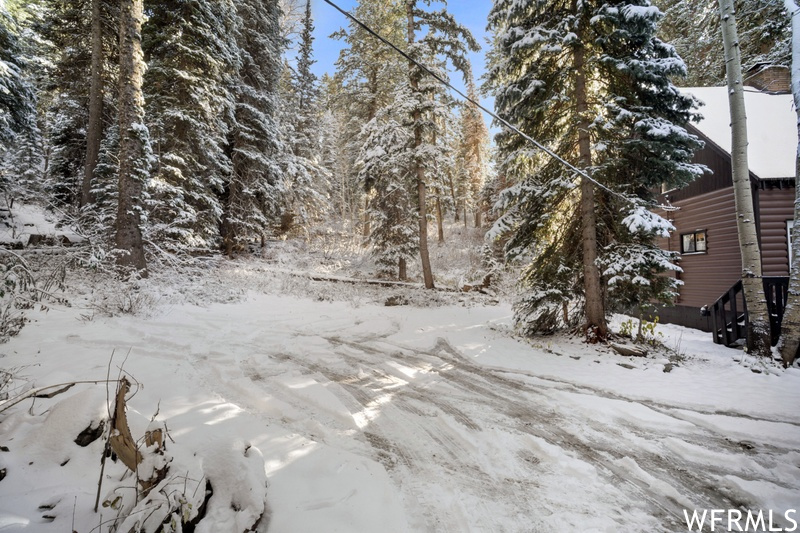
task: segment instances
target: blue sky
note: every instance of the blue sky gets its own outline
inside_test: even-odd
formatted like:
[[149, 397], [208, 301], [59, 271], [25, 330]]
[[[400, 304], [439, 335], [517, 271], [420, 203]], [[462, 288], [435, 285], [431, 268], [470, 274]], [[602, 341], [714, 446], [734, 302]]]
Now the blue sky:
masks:
[[[342, 45], [340, 41], [328, 38], [330, 34], [339, 29], [347, 26], [348, 21], [343, 15], [322, 0], [312, 0], [312, 14], [315, 26], [314, 57], [316, 62], [312, 69], [319, 77], [326, 72], [332, 74], [335, 69], [335, 63]], [[480, 78], [485, 71], [485, 64], [484, 55], [488, 47], [486, 40], [486, 20], [491, 7], [491, 0], [451, 0], [447, 5], [448, 11], [453, 14], [456, 20], [468, 28], [482, 47], [481, 51], [471, 54], [470, 58], [477, 83], [481, 83]], [[357, 0], [331, 0], [345, 10], [350, 11], [358, 4]], [[460, 75], [452, 75], [453, 85], [463, 91], [463, 84]], [[492, 107], [491, 99], [481, 98], [482, 104], [491, 109]], [[434, 2], [434, 7], [439, 10], [442, 6]], [[491, 122], [491, 117], [485, 117], [488, 126]]]

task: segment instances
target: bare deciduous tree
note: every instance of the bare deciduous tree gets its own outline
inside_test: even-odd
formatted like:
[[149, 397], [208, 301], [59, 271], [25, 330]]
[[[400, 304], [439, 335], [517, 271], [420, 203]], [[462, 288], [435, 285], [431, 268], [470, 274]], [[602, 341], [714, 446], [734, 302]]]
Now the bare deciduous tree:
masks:
[[732, 147], [731, 151], [738, 234], [742, 261], [742, 280], [749, 316], [747, 336], [747, 346], [750, 353], [759, 356], [771, 356], [770, 323], [763, 286], [761, 258], [749, 173], [747, 149], [748, 145], [746, 113], [744, 99], [740, 51], [733, 0], [719, 0], [729, 97], [732, 134]]

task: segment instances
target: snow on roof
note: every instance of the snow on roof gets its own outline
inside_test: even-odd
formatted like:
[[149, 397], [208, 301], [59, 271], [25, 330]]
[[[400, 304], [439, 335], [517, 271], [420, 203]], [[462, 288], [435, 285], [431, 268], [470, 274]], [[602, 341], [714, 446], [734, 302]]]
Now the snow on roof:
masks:
[[[748, 129], [748, 139], [749, 145], [748, 156], [750, 171], [761, 179], [778, 178], [793, 178], [795, 174], [795, 162], [798, 142], [797, 127], [797, 117], [793, 105], [793, 98], [791, 94], [768, 94], [746, 86], [744, 92]], [[680, 90], [695, 96], [705, 104], [699, 109], [704, 118], [699, 124], [692, 124], [712, 141], [728, 153], [731, 153], [731, 142], [730, 117], [727, 87], [680, 88]]]

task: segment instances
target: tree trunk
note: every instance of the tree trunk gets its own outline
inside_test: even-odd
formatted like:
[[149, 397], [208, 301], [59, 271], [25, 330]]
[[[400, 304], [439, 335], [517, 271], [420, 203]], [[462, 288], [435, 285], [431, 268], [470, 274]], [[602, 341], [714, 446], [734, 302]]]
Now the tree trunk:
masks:
[[142, 81], [144, 70], [141, 45], [142, 0], [122, 0], [120, 17], [119, 124], [120, 138], [119, 161], [118, 208], [116, 227], [116, 245], [119, 252], [117, 262], [120, 267], [136, 269], [143, 276], [147, 275], [140, 223], [140, 202], [144, 179], [147, 174], [148, 139], [146, 130], [143, 124], [143, 110]]
[[453, 180], [452, 173], [448, 173], [448, 179], [450, 192], [453, 203], [454, 213], [454, 222], [459, 222], [459, 208], [458, 203], [456, 197], [454, 184]]
[[734, 190], [737, 218], [737, 227], [742, 260], [742, 279], [748, 312], [747, 348], [750, 353], [759, 356], [771, 356], [770, 325], [763, 285], [760, 249], [759, 245], [749, 172], [747, 148], [748, 144], [746, 118], [742, 78], [740, 53], [733, 0], [719, 0], [728, 87], [732, 134], [732, 161]]
[[222, 216], [221, 220], [220, 229], [224, 253], [229, 259], [233, 259], [237, 242], [237, 237], [238, 229], [231, 219], [232, 216], [231, 209], [240, 202], [238, 191], [239, 187], [238, 177], [233, 176], [221, 199], [225, 207], [225, 211]]
[[103, 53], [101, 7], [101, 0], [92, 0], [91, 6], [92, 10], [91, 55], [91, 73], [87, 133], [86, 157], [79, 206], [81, 207], [93, 203], [94, 199], [91, 190], [94, 171], [98, 160], [102, 136], [103, 97], [104, 90], [103, 69], [104, 58]]
[[370, 224], [369, 211], [369, 195], [365, 193], [364, 208], [364, 214], [363, 231], [362, 235], [365, 239], [369, 237], [371, 232]]
[[[800, 145], [798, 145], [796, 163], [794, 224], [791, 236], [792, 252], [790, 259], [790, 277], [786, 309], [783, 317], [779, 347], [784, 365], [789, 366], [798, 354], [798, 347], [800, 347], [800, 202], [800, 180], [797, 179], [800, 174]], [[792, 89], [798, 120], [798, 132], [800, 135], [800, 16], [795, 0], [784, 0], [784, 4], [792, 22]]]
[[[417, 159], [417, 152], [423, 140], [420, 110], [415, 109], [413, 113], [414, 131], [414, 156], [413, 169], [417, 184], [419, 220], [419, 248], [423, 274], [424, 285], [426, 289], [435, 289], [429, 256], [427, 238], [427, 196], [424, 170]], [[408, 39], [409, 49], [414, 44], [415, 36], [414, 11], [416, 0], [406, 0], [406, 9], [408, 24]], [[417, 98], [419, 94], [418, 68], [411, 62], [409, 68], [410, 87]]]
[[436, 198], [437, 221], [438, 237], [438, 243], [444, 243], [445, 239], [444, 237], [443, 220], [443, 215], [441, 201], [438, 195]]
[[399, 258], [398, 263], [398, 279], [401, 281], [407, 281], [407, 263], [405, 258]]
[[[593, 183], [584, 177], [581, 177], [581, 194], [582, 244], [586, 322], [585, 329], [589, 339], [593, 341], [604, 339], [608, 332], [600, 271], [597, 262], [597, 225], [595, 207], [595, 193]], [[574, 74], [576, 110], [578, 115], [578, 142], [580, 167], [589, 172], [592, 163], [591, 150], [590, 123], [585, 72], [585, 52], [581, 44], [574, 48]], [[578, 42], [582, 42], [581, 35], [583, 28], [579, 28]]]
[[475, 228], [481, 228], [482, 222], [482, 215], [481, 206], [477, 204], [474, 219]]
[[426, 289], [435, 289], [432, 273], [427, 242], [427, 230], [426, 185], [424, 181], [424, 171], [420, 165], [417, 165], [417, 181], [419, 208], [419, 242], [420, 256], [422, 265], [424, 285]]

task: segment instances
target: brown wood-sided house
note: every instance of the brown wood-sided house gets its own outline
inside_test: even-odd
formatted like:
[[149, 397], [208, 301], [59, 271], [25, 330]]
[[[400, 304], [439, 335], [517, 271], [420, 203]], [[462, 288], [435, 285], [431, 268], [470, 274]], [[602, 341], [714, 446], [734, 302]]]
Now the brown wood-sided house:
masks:
[[[683, 325], [707, 331], [723, 331], [725, 326], [706, 312], [741, 279], [741, 258], [738, 241], [731, 164], [731, 135], [727, 87], [681, 89], [706, 103], [699, 111], [705, 117], [700, 123], [690, 126], [689, 130], [705, 141], [705, 147], [695, 155], [695, 161], [709, 167], [712, 171], [683, 188], [663, 192], [662, 201], [679, 209], [660, 214], [670, 220], [676, 229], [669, 239], [661, 240], [661, 247], [681, 253], [679, 265], [684, 271], [674, 274], [682, 281], [675, 307], [659, 309], [660, 321]], [[788, 277], [790, 249], [789, 232], [792, 224], [795, 195], [795, 161], [797, 146], [797, 120], [790, 91], [789, 70], [772, 67], [763, 69], [746, 80], [745, 98], [749, 142], [748, 153], [750, 173], [762, 257], [763, 275], [767, 277]], [[738, 310], [743, 309], [740, 296]]]

